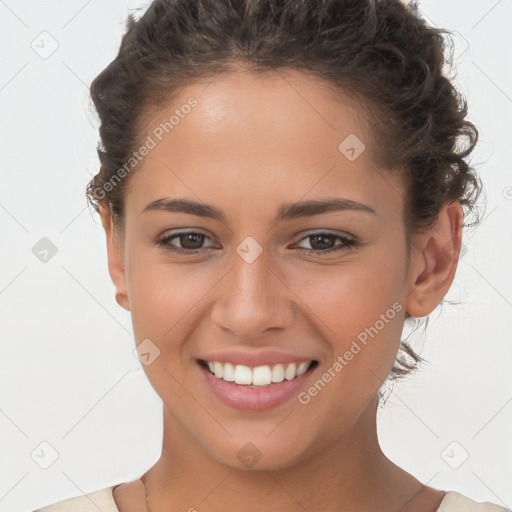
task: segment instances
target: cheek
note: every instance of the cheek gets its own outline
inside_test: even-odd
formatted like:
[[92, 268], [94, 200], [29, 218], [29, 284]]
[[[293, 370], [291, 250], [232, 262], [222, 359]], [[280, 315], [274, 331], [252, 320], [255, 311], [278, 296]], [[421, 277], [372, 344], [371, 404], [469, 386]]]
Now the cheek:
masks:
[[[129, 298], [134, 335], [137, 345], [141, 344], [140, 358], [143, 353], [150, 353], [151, 361], [143, 365], [143, 369], [152, 386], [166, 404], [177, 410], [189, 401], [182, 385], [186, 380], [190, 363], [192, 343], [187, 343], [191, 338], [200, 318], [206, 312], [200, 311], [201, 299], [212, 285], [206, 282], [190, 271], [185, 271], [164, 263], [153, 261], [146, 257], [136, 256], [131, 259], [130, 266], [125, 269], [129, 286]], [[143, 340], [151, 340], [151, 344]]]
[[196, 266], [186, 267], [168, 264], [161, 259], [149, 258], [134, 254], [126, 271], [132, 320], [137, 342], [146, 338], [155, 339], [161, 349], [169, 350], [180, 343], [170, 343], [170, 340], [179, 340], [183, 339], [189, 326], [200, 310], [202, 302], [215, 285], [218, 279], [218, 274], [207, 267], [200, 269]]
[[356, 337], [361, 331], [374, 325], [376, 321], [390, 309], [388, 316], [395, 317], [403, 301], [403, 288], [404, 272], [402, 263], [396, 257], [392, 264], [386, 264], [382, 260], [346, 261], [337, 268], [327, 267], [301, 273], [297, 272], [294, 278], [290, 280], [290, 288], [294, 290], [307, 307], [317, 318], [316, 322], [324, 326], [327, 337], [338, 337], [345, 342], [350, 338]]
[[380, 388], [389, 374], [399, 347], [405, 316], [403, 293], [405, 262], [396, 251], [387, 259], [377, 255], [375, 250], [375, 257], [349, 261], [337, 269], [327, 268], [306, 279], [303, 274], [301, 283], [295, 281], [294, 289], [308, 290], [301, 297], [310, 312], [309, 316], [318, 328], [327, 344], [330, 360], [325, 362], [324, 381], [328, 381], [333, 393], [322, 393], [319, 403], [325, 401], [324, 406], [329, 410], [336, 410], [342, 418], [348, 411], [354, 412]]
[[384, 383], [393, 365], [399, 347], [403, 326], [405, 310], [392, 280], [384, 280], [378, 283], [369, 279], [368, 275], [362, 276], [348, 275], [334, 279], [317, 282], [322, 286], [323, 293], [316, 296], [308, 306], [317, 313], [321, 321], [316, 321], [327, 346], [328, 358], [324, 363], [316, 380], [309, 389], [304, 390], [303, 400], [311, 400], [311, 406], [320, 417], [324, 417], [327, 432], [335, 433], [348, 427], [375, 395]]

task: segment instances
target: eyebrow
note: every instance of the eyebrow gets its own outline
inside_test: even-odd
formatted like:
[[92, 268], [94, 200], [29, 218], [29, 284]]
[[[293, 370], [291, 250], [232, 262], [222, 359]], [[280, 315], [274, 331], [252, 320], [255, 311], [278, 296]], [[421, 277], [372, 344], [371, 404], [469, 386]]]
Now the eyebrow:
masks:
[[[330, 198], [321, 200], [311, 200], [293, 203], [284, 203], [278, 209], [275, 218], [276, 222], [318, 215], [338, 211], [357, 211], [376, 215], [376, 211], [372, 208], [362, 203], [344, 198]], [[191, 214], [197, 216], [216, 220], [225, 221], [226, 217], [222, 211], [210, 205], [186, 199], [174, 199], [163, 197], [148, 204], [141, 213], [152, 211], [162, 211]]]

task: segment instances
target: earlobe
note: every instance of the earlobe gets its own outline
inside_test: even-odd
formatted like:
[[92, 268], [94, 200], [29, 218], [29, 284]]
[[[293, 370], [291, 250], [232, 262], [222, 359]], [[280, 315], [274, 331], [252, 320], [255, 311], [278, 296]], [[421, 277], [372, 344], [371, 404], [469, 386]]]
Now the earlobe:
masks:
[[114, 227], [110, 210], [106, 207], [100, 206], [100, 215], [106, 236], [106, 241], [109, 273], [116, 289], [115, 297], [118, 304], [129, 312], [130, 308], [127, 290], [127, 286], [123, 252], [119, 238]]
[[413, 270], [410, 274], [409, 291], [406, 301], [406, 311], [413, 317], [423, 317], [431, 313], [441, 301], [448, 291], [453, 281], [457, 267], [461, 244], [463, 215], [459, 201], [455, 201], [443, 206], [434, 225], [429, 231], [418, 236], [411, 257], [411, 266]]

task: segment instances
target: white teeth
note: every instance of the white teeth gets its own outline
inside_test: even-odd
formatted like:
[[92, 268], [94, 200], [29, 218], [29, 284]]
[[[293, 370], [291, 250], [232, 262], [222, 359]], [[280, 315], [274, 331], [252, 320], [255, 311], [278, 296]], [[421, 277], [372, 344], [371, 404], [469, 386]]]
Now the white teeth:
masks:
[[299, 376], [305, 373], [307, 370], [309, 366], [309, 363], [301, 363], [297, 368], [296, 372], [296, 376]]
[[207, 363], [211, 373], [212, 373], [218, 378], [241, 385], [246, 385], [254, 387], [265, 387], [273, 383], [279, 383], [285, 380], [289, 381], [302, 375], [308, 370], [313, 361], [303, 362], [297, 365], [296, 363], [270, 365], [265, 365], [252, 368], [244, 365], [236, 365], [214, 361]]
[[222, 378], [226, 381], [231, 382], [235, 380], [234, 371], [235, 370], [234, 366], [230, 363], [225, 363], [224, 365]]
[[263, 386], [271, 384], [271, 371], [269, 366], [262, 366], [253, 368], [252, 379], [252, 385]]
[[271, 377], [271, 381], [275, 383], [283, 382], [284, 378], [284, 369], [282, 364], [277, 364], [272, 368]]
[[252, 378], [252, 373], [250, 368], [242, 365], [236, 365], [234, 372], [234, 380], [236, 384], [241, 384], [250, 385]]
[[289, 364], [284, 373], [284, 376], [286, 380], [292, 380], [295, 376], [296, 371], [296, 367], [295, 363], [290, 363], [292, 364]]
[[214, 362], [214, 373], [216, 377], [221, 378], [223, 377], [223, 367], [222, 363], [218, 362]]

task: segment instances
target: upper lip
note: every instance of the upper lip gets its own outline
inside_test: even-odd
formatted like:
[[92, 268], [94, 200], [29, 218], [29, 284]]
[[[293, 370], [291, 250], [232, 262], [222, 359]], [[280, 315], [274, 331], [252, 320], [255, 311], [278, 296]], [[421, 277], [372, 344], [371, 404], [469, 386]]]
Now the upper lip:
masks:
[[238, 350], [210, 353], [198, 358], [210, 362], [215, 362], [230, 363], [236, 366], [238, 364], [250, 367], [254, 367], [268, 365], [273, 365], [281, 363], [297, 363], [313, 361], [316, 359], [309, 357], [291, 353], [287, 353], [273, 350], [268, 350], [256, 352], [250, 352]]

